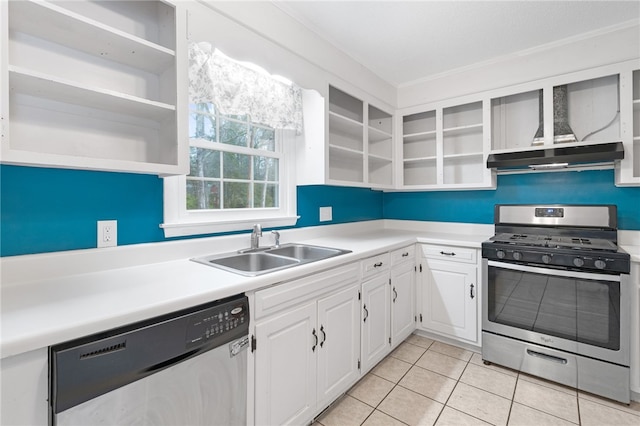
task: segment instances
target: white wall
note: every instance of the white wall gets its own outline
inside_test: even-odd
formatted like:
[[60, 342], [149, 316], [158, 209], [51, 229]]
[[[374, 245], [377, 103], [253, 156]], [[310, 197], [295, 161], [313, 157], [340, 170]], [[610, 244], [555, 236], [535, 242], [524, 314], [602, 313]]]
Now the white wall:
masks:
[[398, 108], [405, 108], [509, 86], [596, 67], [640, 58], [640, 24], [638, 20], [571, 39], [561, 40], [557, 42], [500, 58], [481, 64], [456, 70], [399, 87], [398, 92]]

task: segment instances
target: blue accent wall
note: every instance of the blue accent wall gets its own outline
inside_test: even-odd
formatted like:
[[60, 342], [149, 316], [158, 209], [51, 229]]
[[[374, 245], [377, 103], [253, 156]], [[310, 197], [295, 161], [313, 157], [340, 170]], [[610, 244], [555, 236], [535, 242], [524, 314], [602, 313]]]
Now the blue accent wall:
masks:
[[615, 187], [614, 182], [614, 170], [600, 170], [596, 171], [538, 173], [505, 175], [498, 175], [497, 190], [477, 191], [394, 192], [384, 194], [384, 218], [393, 219], [493, 224], [494, 204], [615, 204], [618, 208], [618, 228], [628, 230], [640, 230], [640, 187]]
[[[299, 186], [297, 192], [298, 214], [300, 218], [295, 226], [302, 227], [327, 224], [344, 223], [379, 219], [383, 219], [383, 193], [365, 188], [342, 187], [336, 186], [313, 185], [309, 186]], [[319, 222], [319, 207], [332, 206], [332, 222]]]
[[[90, 248], [96, 247], [96, 221], [101, 220], [118, 220], [118, 245], [166, 241], [159, 225], [163, 220], [162, 179], [148, 175], [26, 167], [2, 165], [0, 169], [0, 256], [7, 256]], [[628, 188], [615, 188], [613, 170], [600, 171], [506, 175], [498, 177], [498, 189], [493, 191], [399, 192], [383, 192], [360, 188], [319, 185], [301, 186], [297, 189], [299, 219], [296, 227], [355, 222], [385, 218], [450, 222], [493, 223], [493, 205], [499, 203], [547, 203], [618, 204], [619, 228], [630, 230], [640, 230], [640, 187]], [[319, 207], [332, 206], [334, 219], [330, 222], [319, 222]]]

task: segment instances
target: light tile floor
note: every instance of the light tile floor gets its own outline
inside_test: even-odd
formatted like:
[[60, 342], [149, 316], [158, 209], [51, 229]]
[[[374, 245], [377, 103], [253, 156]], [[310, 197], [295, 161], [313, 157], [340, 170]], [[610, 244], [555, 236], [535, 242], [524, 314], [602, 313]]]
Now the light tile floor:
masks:
[[354, 386], [343, 398], [323, 413], [314, 425], [332, 426], [423, 425], [557, 425], [614, 426], [627, 425], [640, 426], [640, 403], [634, 402], [629, 406], [621, 404], [495, 365], [485, 366], [479, 354], [416, 335], [412, 335]]

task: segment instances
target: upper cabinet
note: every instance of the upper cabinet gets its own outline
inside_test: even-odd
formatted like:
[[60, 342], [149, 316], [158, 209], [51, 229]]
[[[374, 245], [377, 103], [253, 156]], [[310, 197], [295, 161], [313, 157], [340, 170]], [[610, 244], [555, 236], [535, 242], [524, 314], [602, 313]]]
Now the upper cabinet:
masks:
[[178, 174], [188, 172], [188, 146], [186, 127], [186, 98], [185, 94], [186, 82], [186, 16], [179, 5], [160, 1], [25, 1], [2, 2], [2, 21], [2, 156], [3, 163], [159, 174]]
[[519, 93], [493, 98], [491, 101], [492, 151], [527, 149], [560, 144], [574, 143], [581, 144], [620, 141], [620, 129], [619, 74], [614, 74], [565, 84], [549, 81], [537, 88]]
[[621, 111], [620, 109], [622, 132], [622, 139], [625, 150], [625, 158], [621, 161], [616, 173], [616, 184], [620, 186], [631, 185], [640, 186], [640, 68], [630, 70], [620, 73], [621, 95]]
[[[489, 154], [541, 149], [557, 146], [567, 147], [623, 141], [625, 159], [615, 162], [617, 185], [640, 185], [640, 73], [638, 60], [615, 64], [462, 97], [400, 110], [397, 114], [398, 140], [396, 151], [398, 160], [397, 179], [399, 189], [422, 190], [491, 189], [496, 187], [496, 172], [486, 168]], [[610, 163], [588, 166], [600, 168], [612, 168]]]
[[393, 188], [393, 134], [392, 129], [393, 115], [330, 85], [328, 108], [328, 179], [327, 183], [378, 188]]
[[467, 103], [434, 105], [432, 110], [403, 114], [401, 126], [402, 144], [399, 144], [399, 155], [402, 159], [400, 176], [403, 188], [428, 189], [436, 189], [491, 188], [495, 187], [495, 180], [490, 170], [486, 169], [485, 146], [488, 140], [485, 122], [485, 101], [480, 100]]

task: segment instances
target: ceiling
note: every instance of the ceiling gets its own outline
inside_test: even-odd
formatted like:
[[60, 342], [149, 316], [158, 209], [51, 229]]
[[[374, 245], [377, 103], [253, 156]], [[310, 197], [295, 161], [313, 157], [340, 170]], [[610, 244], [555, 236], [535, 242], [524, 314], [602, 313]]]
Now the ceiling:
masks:
[[275, 1], [276, 5], [304, 25], [394, 86], [400, 86], [452, 70], [469, 66], [590, 32], [640, 19], [640, 1], [425, 1], [317, 1]]

